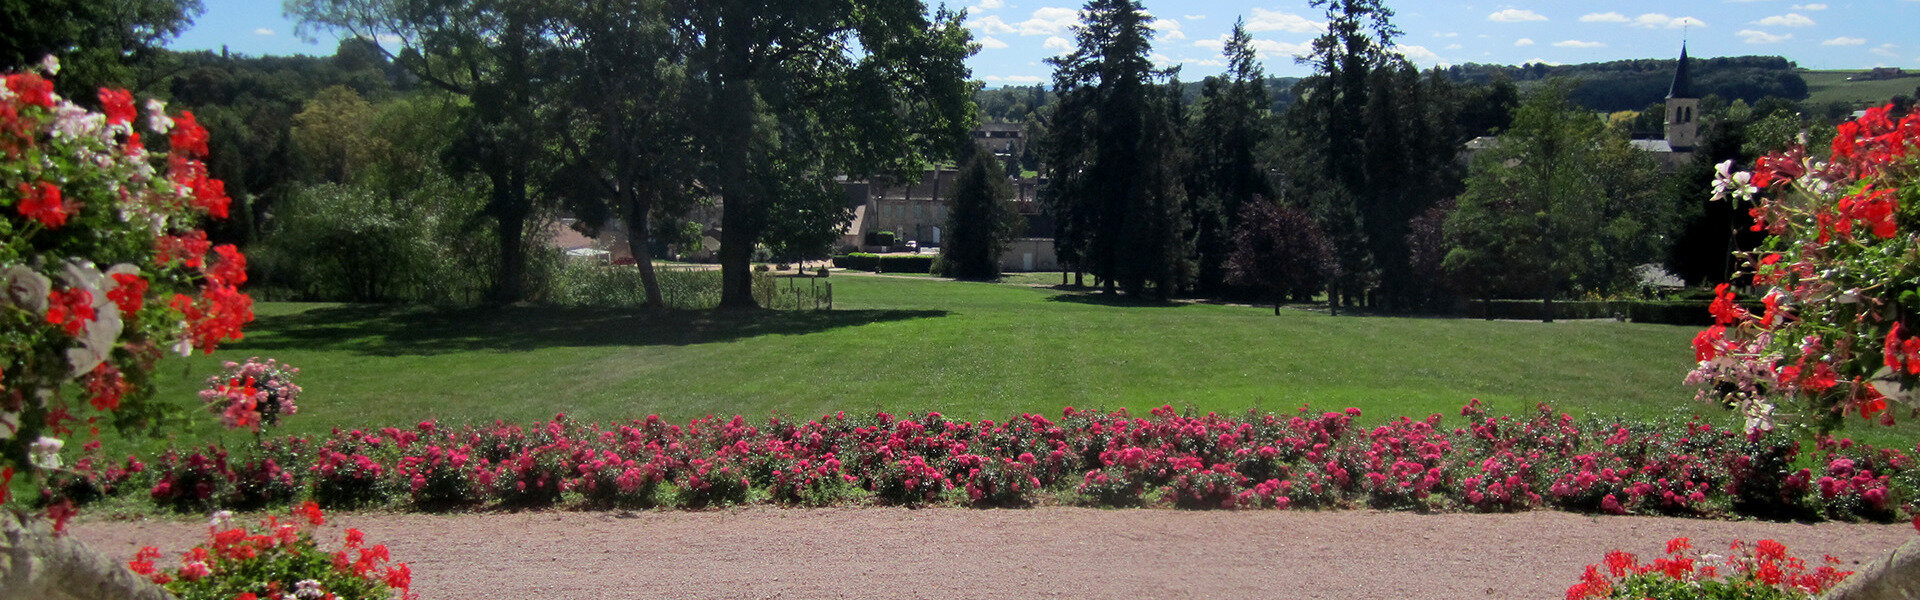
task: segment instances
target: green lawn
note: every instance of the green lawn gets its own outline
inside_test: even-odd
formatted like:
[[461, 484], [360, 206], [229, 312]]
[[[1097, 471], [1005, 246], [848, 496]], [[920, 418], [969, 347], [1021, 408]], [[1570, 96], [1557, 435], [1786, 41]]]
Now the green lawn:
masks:
[[[654, 413], [679, 421], [705, 414], [813, 416], [834, 411], [942, 412], [955, 417], [1003, 419], [1027, 410], [1056, 416], [1062, 407], [1146, 409], [1164, 404], [1207, 411], [1288, 410], [1310, 403], [1317, 408], [1360, 407], [1373, 419], [1397, 415], [1453, 414], [1471, 397], [1512, 412], [1543, 402], [1571, 411], [1658, 417], [1717, 409], [1694, 402], [1680, 379], [1690, 366], [1693, 328], [1600, 321], [1541, 323], [1445, 319], [1330, 316], [1313, 312], [1196, 304], [1139, 305], [1049, 289], [1014, 285], [836, 275], [834, 311], [736, 314], [683, 312], [654, 315], [623, 311], [526, 307], [446, 312], [395, 307], [262, 303], [247, 339], [209, 357], [164, 361], [160, 378], [162, 396], [186, 402], [219, 361], [270, 356], [303, 368], [300, 413], [287, 420], [288, 432], [320, 433], [332, 428], [403, 426], [431, 417], [454, 423], [539, 420], [561, 412], [592, 421], [624, 420]], [[215, 435], [211, 415], [197, 412], [189, 437]]]
[[1805, 105], [1817, 107], [1833, 102], [1842, 102], [1864, 105], [1881, 105], [1897, 95], [1913, 96], [1920, 85], [1920, 78], [1912, 77], [1882, 80], [1862, 81], [1848, 81], [1847, 78], [1861, 74], [1861, 70], [1843, 71], [1809, 71], [1800, 73], [1808, 86], [1810, 96]]

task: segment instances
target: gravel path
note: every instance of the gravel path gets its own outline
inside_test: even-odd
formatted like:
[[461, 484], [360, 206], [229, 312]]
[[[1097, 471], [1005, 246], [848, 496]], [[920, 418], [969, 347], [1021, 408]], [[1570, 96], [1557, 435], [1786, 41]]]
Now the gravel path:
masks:
[[[1793, 555], [1813, 559], [1829, 553], [1851, 564], [1872, 559], [1915, 536], [1912, 525], [1794, 524], [1635, 517], [1601, 517], [1545, 511], [1496, 515], [1377, 512], [1111, 510], [1053, 507], [1018, 510], [851, 508], [806, 510], [758, 507], [710, 512], [532, 512], [509, 514], [332, 514], [321, 535], [323, 547], [334, 548], [346, 526], [362, 529], [370, 542], [387, 544], [396, 560], [412, 563], [417, 590], [429, 599], [616, 598], [1414, 598], [1560, 599], [1582, 570], [1614, 548], [1654, 556], [1673, 537], [1690, 537], [1702, 548], [1769, 538], [1785, 543]], [[142, 545], [159, 545], [170, 557], [200, 540], [207, 530], [201, 523], [84, 521], [75, 525], [77, 537], [109, 555], [130, 557]]]

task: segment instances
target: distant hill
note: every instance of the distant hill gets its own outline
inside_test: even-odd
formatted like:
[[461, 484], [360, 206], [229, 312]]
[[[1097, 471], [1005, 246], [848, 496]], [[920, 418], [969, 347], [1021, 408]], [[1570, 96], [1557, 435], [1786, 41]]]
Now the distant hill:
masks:
[[1920, 97], [1920, 74], [1911, 74], [1900, 78], [1848, 80], [1861, 75], [1866, 71], [1827, 71], [1806, 71], [1801, 74], [1807, 84], [1810, 94], [1804, 104], [1813, 107], [1820, 107], [1836, 104], [1842, 104], [1856, 108], [1887, 103], [1895, 96]]
[[[1641, 109], [1664, 100], [1669, 90], [1677, 59], [1636, 59], [1566, 65], [1527, 64], [1522, 66], [1490, 65], [1473, 63], [1448, 67], [1446, 73], [1457, 81], [1483, 83], [1503, 74], [1523, 88], [1553, 78], [1564, 78], [1577, 82], [1569, 94], [1570, 100], [1594, 110], [1608, 112]], [[1796, 101], [1807, 100], [1809, 86], [1794, 63], [1778, 56], [1741, 56], [1691, 59], [1694, 89], [1700, 96], [1715, 95], [1729, 101], [1739, 99], [1752, 103], [1767, 97], [1778, 97]]]
[[[1715, 95], [1726, 101], [1743, 100], [1750, 104], [1771, 96], [1796, 101], [1813, 111], [1848, 110], [1887, 102], [1895, 96], [1920, 97], [1920, 76], [1912, 75], [1897, 78], [1848, 80], [1867, 71], [1811, 71], [1799, 68], [1791, 61], [1779, 56], [1742, 56], [1691, 59], [1695, 91], [1702, 96]], [[1557, 77], [1575, 82], [1569, 99], [1592, 110], [1608, 112], [1642, 110], [1665, 99], [1672, 80], [1676, 59], [1636, 59], [1566, 65], [1531, 64], [1519, 66], [1470, 63], [1441, 69], [1450, 79], [1467, 84], [1486, 84], [1503, 75], [1524, 90]], [[1044, 85], [1010, 86], [982, 90], [976, 98], [989, 121], [1020, 121], [1039, 104], [1052, 100]], [[1276, 111], [1285, 109], [1295, 99], [1291, 91], [1300, 78], [1268, 78], [1267, 85]], [[1199, 96], [1200, 80], [1184, 81], [1183, 93], [1190, 100]]]

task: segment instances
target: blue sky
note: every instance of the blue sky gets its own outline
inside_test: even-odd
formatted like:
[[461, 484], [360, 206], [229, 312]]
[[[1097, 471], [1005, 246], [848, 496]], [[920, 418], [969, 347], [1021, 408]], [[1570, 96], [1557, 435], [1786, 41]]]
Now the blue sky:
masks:
[[[1920, 67], [1920, 35], [1913, 35], [1913, 23], [1920, 23], [1920, 0], [1843, 1], [1755, 0], [1564, 2], [1445, 3], [1391, 1], [1402, 36], [1398, 41], [1404, 54], [1421, 66], [1479, 63], [1518, 64], [1527, 62], [1568, 63], [1676, 56], [1684, 37], [1693, 56], [1779, 55], [1812, 69], [1862, 69], [1875, 66]], [[1156, 20], [1156, 63], [1182, 65], [1182, 77], [1190, 81], [1220, 71], [1219, 45], [1236, 18], [1245, 18], [1270, 75], [1307, 75], [1292, 59], [1323, 29], [1322, 14], [1302, 1], [1268, 2], [1253, 0], [1144, 0]], [[1062, 0], [962, 0], [981, 51], [969, 61], [975, 76], [991, 86], [1047, 81], [1051, 71], [1041, 60], [1070, 48], [1078, 4]], [[336, 39], [304, 43], [274, 0], [204, 0], [206, 11], [170, 48], [228, 50], [249, 54], [332, 54]]]

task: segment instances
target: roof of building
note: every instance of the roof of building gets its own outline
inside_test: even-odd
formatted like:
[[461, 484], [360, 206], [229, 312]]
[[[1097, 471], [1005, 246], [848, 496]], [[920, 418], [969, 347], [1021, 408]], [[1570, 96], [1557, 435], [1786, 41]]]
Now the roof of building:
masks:
[[1689, 61], [1686, 47], [1684, 43], [1678, 62], [1668, 96], [1670, 98], [1697, 99], [1698, 96], [1693, 87], [1690, 74]]
[[1630, 144], [1638, 150], [1650, 152], [1663, 152], [1661, 153], [1673, 152], [1673, 149], [1668, 141], [1663, 139], [1636, 139], [1630, 141]]

